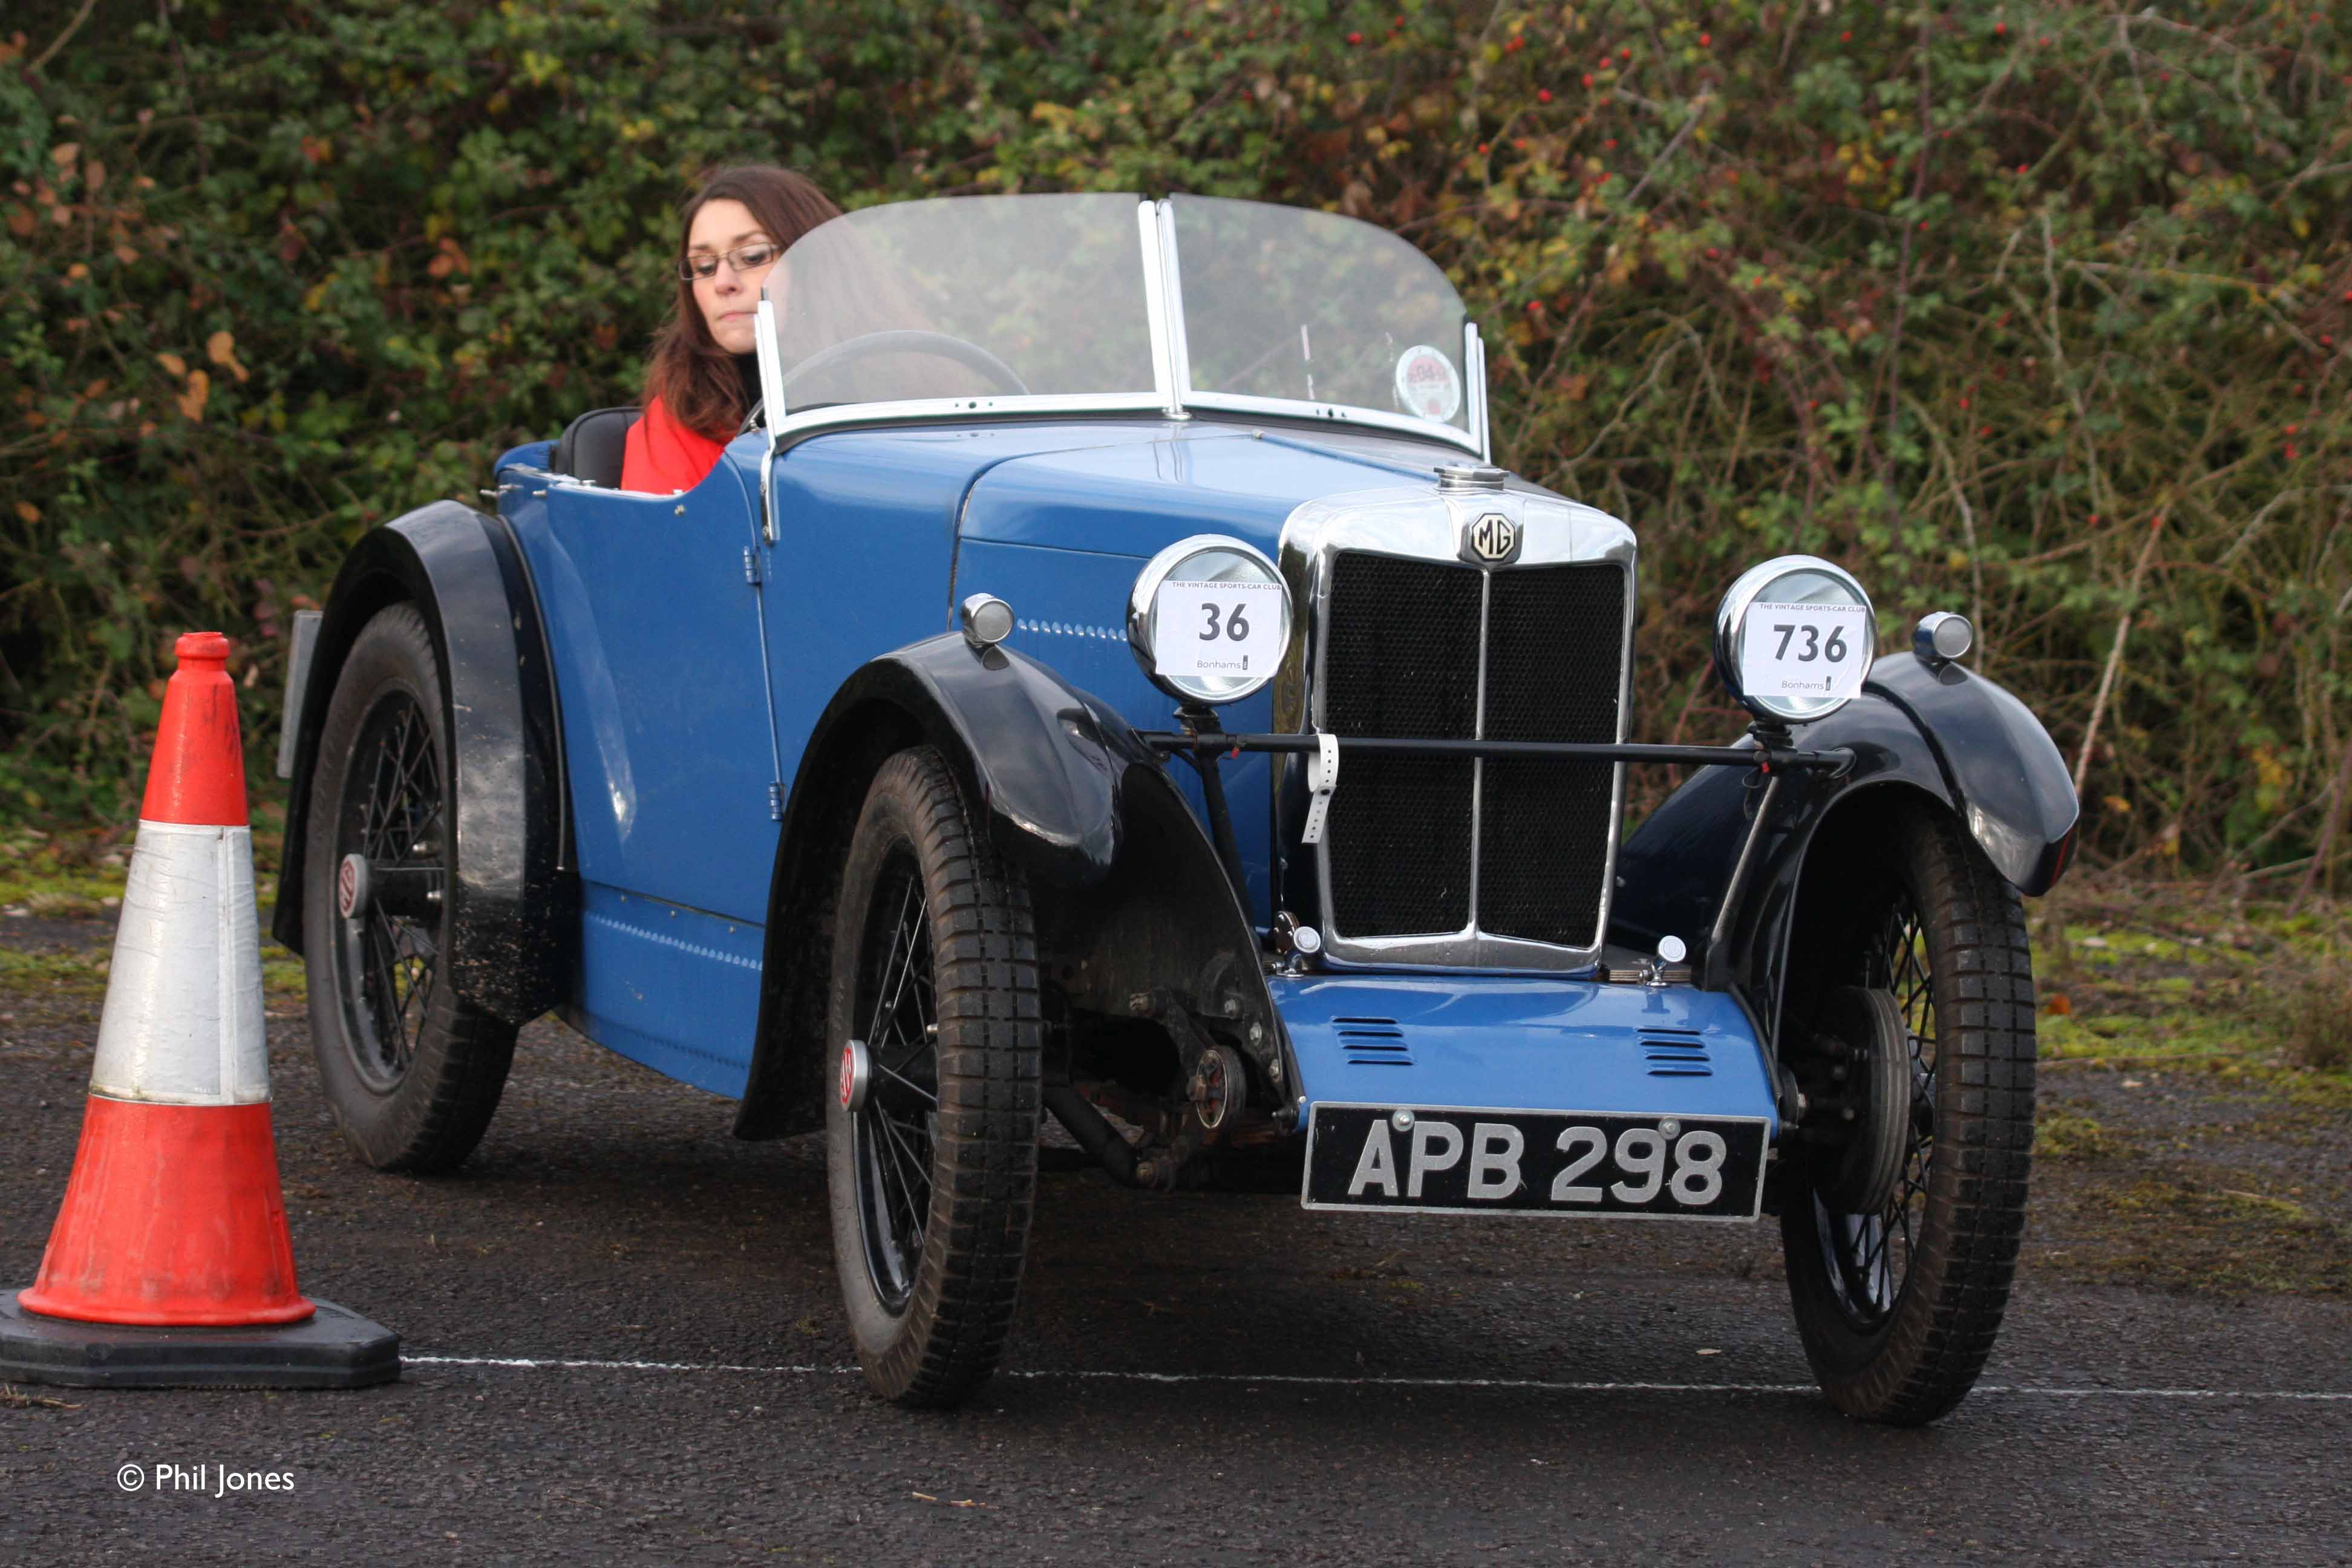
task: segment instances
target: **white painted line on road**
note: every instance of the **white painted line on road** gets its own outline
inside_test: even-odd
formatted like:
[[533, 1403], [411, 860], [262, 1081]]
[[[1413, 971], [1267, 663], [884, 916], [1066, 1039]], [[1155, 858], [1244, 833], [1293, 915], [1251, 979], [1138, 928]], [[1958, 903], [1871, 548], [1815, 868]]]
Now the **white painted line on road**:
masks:
[[[1534, 1391], [1545, 1393], [1729, 1394], [1815, 1394], [1813, 1384], [1674, 1383], [1294, 1374], [1177, 1373], [1141, 1371], [1024, 1369], [1002, 1371], [996, 1375], [1013, 1379], [1104, 1381], [1155, 1384]], [[809, 1376], [847, 1376], [858, 1373], [855, 1365], [698, 1363], [646, 1361], [403, 1354], [404, 1364], [514, 1369], [693, 1373]], [[2067, 1398], [2233, 1399], [2352, 1403], [2352, 1391], [2338, 1391], [1985, 1384], [1973, 1389], [1973, 1394]]]
[[764, 1365], [554, 1358], [480, 1357], [404, 1354], [400, 1357], [404, 1365], [475, 1366], [530, 1370], [583, 1370], [745, 1373], [787, 1375], [838, 1375], [856, 1373], [856, 1366]]

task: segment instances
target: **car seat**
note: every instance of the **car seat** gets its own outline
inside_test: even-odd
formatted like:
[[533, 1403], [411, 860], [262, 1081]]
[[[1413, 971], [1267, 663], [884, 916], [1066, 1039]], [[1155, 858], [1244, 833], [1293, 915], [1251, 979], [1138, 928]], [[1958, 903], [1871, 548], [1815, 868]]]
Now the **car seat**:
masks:
[[551, 467], [554, 473], [570, 476], [605, 488], [618, 489], [622, 483], [627, 431], [639, 416], [640, 409], [635, 406], [592, 409], [572, 420], [558, 441]]

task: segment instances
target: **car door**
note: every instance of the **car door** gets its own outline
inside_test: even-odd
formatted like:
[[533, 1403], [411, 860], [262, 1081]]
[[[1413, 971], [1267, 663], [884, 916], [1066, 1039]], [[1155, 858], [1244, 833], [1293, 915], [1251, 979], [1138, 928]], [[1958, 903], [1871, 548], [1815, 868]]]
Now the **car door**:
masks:
[[548, 482], [542, 508], [518, 508], [513, 517], [532, 562], [560, 694], [583, 911], [581, 982], [572, 1021], [596, 1040], [682, 1079], [725, 1094], [741, 1091], [756, 1022], [761, 942], [775, 843], [775, 753], [762, 640], [756, 529], [743, 477], [730, 456], [693, 489], [666, 498], [617, 491], [559, 479]]

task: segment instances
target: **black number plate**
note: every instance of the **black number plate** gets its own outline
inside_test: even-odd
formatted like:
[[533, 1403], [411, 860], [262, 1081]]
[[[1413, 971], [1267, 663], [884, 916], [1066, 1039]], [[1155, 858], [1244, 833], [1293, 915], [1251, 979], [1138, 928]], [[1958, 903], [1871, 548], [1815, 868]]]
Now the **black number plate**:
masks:
[[1318, 1104], [1311, 1121], [1303, 1202], [1307, 1208], [1390, 1209], [1409, 1212], [1547, 1214], [1752, 1221], [1759, 1213], [1768, 1130], [1764, 1120], [1331, 1104]]

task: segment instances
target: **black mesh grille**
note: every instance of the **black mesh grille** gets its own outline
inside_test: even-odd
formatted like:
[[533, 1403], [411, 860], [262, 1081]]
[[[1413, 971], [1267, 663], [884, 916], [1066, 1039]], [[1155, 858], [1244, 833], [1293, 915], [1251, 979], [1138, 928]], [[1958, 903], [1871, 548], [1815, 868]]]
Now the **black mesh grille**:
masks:
[[[1466, 566], [1347, 552], [1335, 559], [1324, 662], [1324, 726], [1338, 735], [1468, 739], [1475, 732], [1480, 612], [1480, 574]], [[1345, 936], [1452, 932], [1469, 925], [1472, 763], [1468, 759], [1350, 757], [1334, 796], [1328, 836], [1335, 928]]]
[[[1486, 739], [1600, 742], [1617, 739], [1625, 582], [1623, 568], [1605, 563], [1528, 568], [1495, 574], [1490, 599], [1485, 732]], [[1610, 836], [1613, 773], [1612, 765], [1497, 759], [1486, 763], [1482, 795], [1477, 923], [1486, 932], [1567, 946], [1588, 946], [1596, 942]]]

